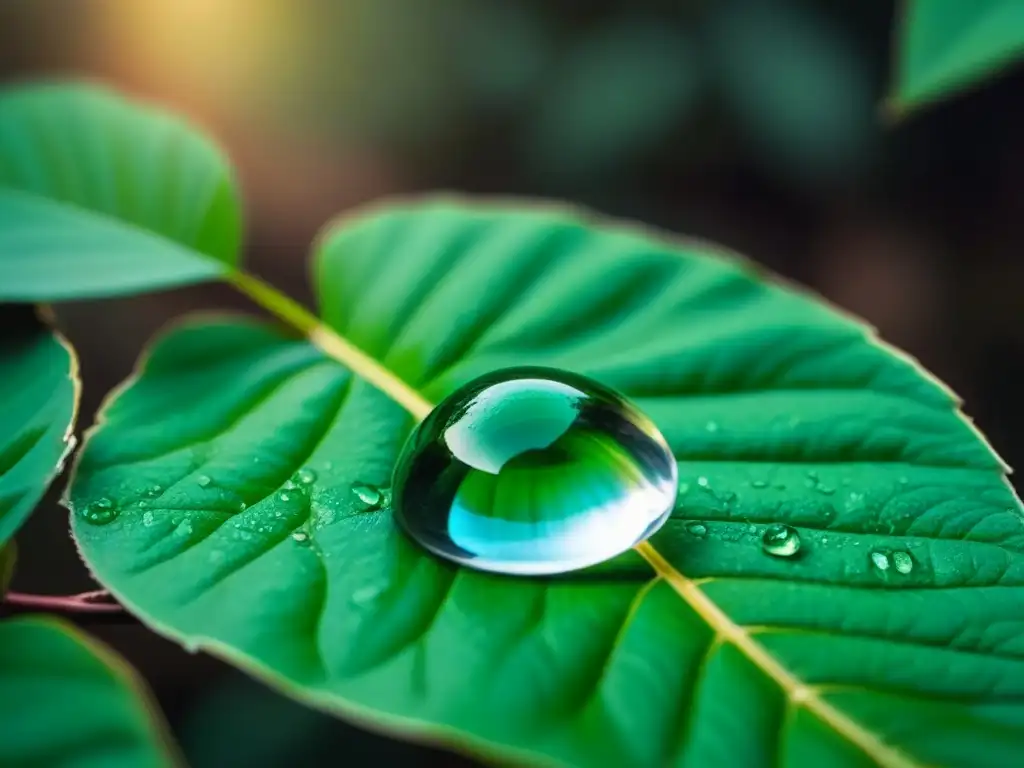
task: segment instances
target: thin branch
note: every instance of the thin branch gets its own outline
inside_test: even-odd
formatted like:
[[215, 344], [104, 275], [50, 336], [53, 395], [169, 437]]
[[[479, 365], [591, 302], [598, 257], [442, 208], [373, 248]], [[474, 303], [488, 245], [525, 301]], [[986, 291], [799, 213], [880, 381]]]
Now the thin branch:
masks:
[[127, 615], [123, 607], [113, 599], [107, 590], [95, 590], [74, 595], [62, 596], [52, 596], [13, 592], [7, 592], [0, 607], [6, 613], [44, 612], [61, 614], [71, 617], [87, 615]]

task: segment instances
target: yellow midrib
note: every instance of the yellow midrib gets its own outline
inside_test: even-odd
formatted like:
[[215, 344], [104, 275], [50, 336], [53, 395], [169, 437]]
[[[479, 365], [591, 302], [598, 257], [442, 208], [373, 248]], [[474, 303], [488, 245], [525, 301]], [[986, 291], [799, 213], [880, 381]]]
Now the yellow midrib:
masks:
[[[698, 585], [675, 568], [647, 540], [634, 548], [651, 566], [712, 629], [722, 642], [729, 642], [778, 685], [792, 706], [805, 708], [861, 750], [877, 764], [886, 768], [918, 768], [919, 764], [882, 740], [821, 697], [815, 688], [804, 683], [766, 650], [749, 632], [734, 622]], [[420, 422], [433, 410], [433, 404], [377, 361], [321, 322], [306, 309], [261, 281], [243, 273], [236, 273], [229, 278], [234, 285], [270, 311], [305, 333], [313, 344], [387, 395]]]

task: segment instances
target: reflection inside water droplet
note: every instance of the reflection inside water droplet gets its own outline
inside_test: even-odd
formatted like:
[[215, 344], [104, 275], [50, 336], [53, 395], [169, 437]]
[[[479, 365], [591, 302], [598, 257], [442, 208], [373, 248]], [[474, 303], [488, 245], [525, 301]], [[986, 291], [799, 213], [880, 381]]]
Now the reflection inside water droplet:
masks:
[[553, 574], [582, 568], [613, 557], [647, 538], [665, 521], [675, 501], [677, 480], [675, 460], [655, 425], [621, 396], [583, 377], [552, 369], [524, 368], [495, 372], [468, 384], [439, 405], [411, 436], [394, 471], [394, 507], [397, 520], [413, 539], [442, 557], [480, 569], [515, 574]]
[[106, 497], [102, 497], [81, 508], [78, 515], [86, 522], [92, 525], [105, 525], [111, 523], [118, 517], [119, 511], [114, 501]]

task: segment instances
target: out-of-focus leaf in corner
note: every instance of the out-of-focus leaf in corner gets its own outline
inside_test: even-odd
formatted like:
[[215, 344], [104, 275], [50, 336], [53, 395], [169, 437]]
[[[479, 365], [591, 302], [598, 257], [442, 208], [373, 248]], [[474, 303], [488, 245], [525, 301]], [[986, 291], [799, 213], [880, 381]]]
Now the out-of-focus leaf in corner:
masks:
[[898, 113], [944, 97], [951, 92], [973, 84], [1024, 54], [1024, 2], [1017, 0], [908, 0], [898, 40], [897, 83], [888, 105], [894, 112]]

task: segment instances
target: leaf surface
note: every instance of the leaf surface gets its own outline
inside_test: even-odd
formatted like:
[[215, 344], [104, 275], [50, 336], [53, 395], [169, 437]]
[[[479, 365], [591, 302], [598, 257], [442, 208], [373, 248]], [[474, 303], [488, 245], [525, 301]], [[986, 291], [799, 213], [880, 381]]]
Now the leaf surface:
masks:
[[[316, 258], [316, 282], [325, 323], [433, 402], [484, 372], [512, 365], [546, 365], [577, 371], [629, 394], [660, 426], [680, 463], [681, 497], [673, 516], [652, 541], [658, 574], [635, 551], [586, 572], [551, 579], [511, 578], [459, 569], [424, 554], [399, 534], [386, 507], [375, 510], [351, 490], [357, 482], [384, 487], [413, 420], [395, 402], [307, 343], [245, 320], [196, 321], [158, 340], [134, 381], [111, 402], [81, 459], [72, 491], [75, 536], [96, 576], [151, 626], [187, 645], [209, 648], [303, 700], [373, 725], [461, 744], [504, 760], [545, 756], [572, 765], [1003, 765], [1024, 749], [1024, 521], [998, 459], [959, 412], [953, 396], [912, 362], [876, 341], [864, 326], [800, 292], [768, 281], [750, 265], [701, 243], [677, 242], [559, 209], [499, 208], [437, 201], [385, 209], [339, 225], [324, 235]], [[799, 558], [778, 558], [761, 551], [763, 530], [777, 521], [796, 527], [803, 543]], [[99, 497], [116, 498], [121, 514], [106, 526], [89, 525], [79, 514]]]
[[899, 109], [912, 108], [944, 97], [952, 92], [973, 84], [1024, 54], [1024, 4], [1016, 0], [974, 0], [965, 3], [958, 0], [908, 0], [899, 40], [897, 84], [892, 103]]
[[0, 339], [0, 506], [0, 545], [7, 541], [26, 519], [40, 499], [73, 445], [72, 435], [78, 402], [78, 380], [77, 359], [66, 341], [34, 319], [21, 322], [30, 311], [24, 308], [6, 308], [0, 314], [5, 330]]
[[157, 723], [146, 693], [129, 668], [110, 651], [62, 622], [38, 617], [0, 622], [0, 763], [7, 768], [42, 766], [49, 768], [147, 768], [173, 765], [168, 748], [164, 743], [163, 727]]
[[228, 163], [218, 149], [175, 116], [131, 102], [99, 86], [46, 84], [12, 88], [0, 94], [0, 301], [42, 301], [109, 296], [176, 286], [219, 278], [237, 262], [240, 236], [239, 203]]

